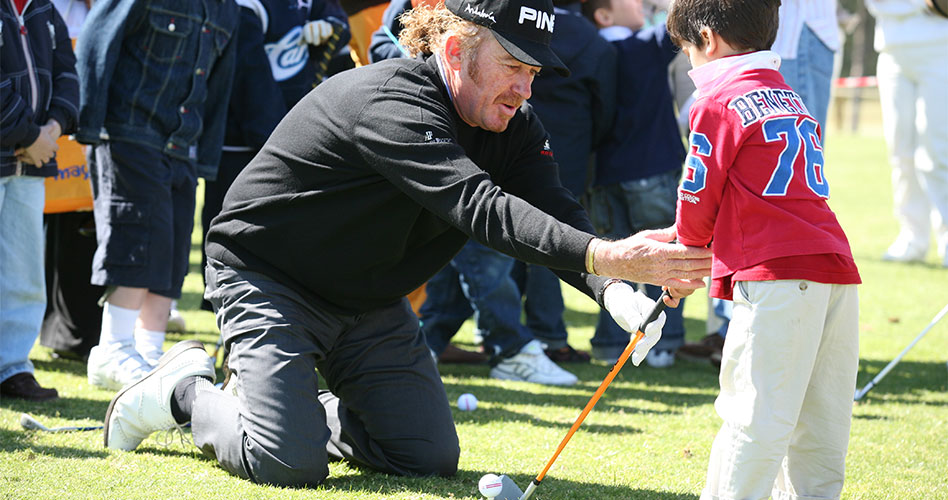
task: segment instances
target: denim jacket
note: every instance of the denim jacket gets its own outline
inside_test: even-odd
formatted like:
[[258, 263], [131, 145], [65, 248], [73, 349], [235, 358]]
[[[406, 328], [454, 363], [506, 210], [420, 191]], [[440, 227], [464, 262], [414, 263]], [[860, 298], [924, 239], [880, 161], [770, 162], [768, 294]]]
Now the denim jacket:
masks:
[[46, 0], [29, 0], [21, 17], [16, 14], [11, 0], [0, 0], [0, 100], [0, 177], [12, 175], [51, 176], [58, 174], [55, 159], [39, 168], [16, 160], [15, 150], [32, 144], [40, 134], [40, 127], [52, 118], [59, 122], [63, 134], [68, 134], [74, 129], [78, 114], [79, 89], [75, 71], [75, 59], [66, 26], [52, 4]]
[[78, 141], [92, 145], [108, 140], [134, 143], [159, 149], [169, 156], [196, 163], [199, 175], [211, 179], [215, 178], [223, 139], [227, 107], [235, 64], [236, 44], [234, 40], [238, 22], [238, 8], [233, 0], [96, 0], [77, 42], [77, 67], [80, 83], [80, 100]]

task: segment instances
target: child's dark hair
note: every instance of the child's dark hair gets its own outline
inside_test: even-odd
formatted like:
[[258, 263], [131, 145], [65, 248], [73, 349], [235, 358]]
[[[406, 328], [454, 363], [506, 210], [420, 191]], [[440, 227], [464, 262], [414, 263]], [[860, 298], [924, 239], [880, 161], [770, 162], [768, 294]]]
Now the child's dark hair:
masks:
[[700, 48], [705, 45], [700, 33], [702, 28], [707, 27], [721, 36], [723, 40], [736, 49], [741, 50], [769, 50], [776, 37], [780, 0], [674, 0], [669, 9], [666, 23], [668, 32], [673, 42], [680, 46], [684, 42], [688, 42]]
[[583, 0], [581, 7], [582, 15], [587, 18], [591, 22], [598, 27], [597, 23], [594, 16], [596, 11], [601, 8], [611, 9], [611, 0]]

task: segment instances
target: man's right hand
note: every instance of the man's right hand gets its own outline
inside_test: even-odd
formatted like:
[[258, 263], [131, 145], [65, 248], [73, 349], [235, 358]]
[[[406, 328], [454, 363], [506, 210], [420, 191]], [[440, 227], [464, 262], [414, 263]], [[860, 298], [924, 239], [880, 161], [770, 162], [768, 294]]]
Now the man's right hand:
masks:
[[706, 248], [689, 247], [673, 242], [676, 235], [674, 226], [666, 229], [643, 231], [624, 239], [616, 241], [602, 241], [597, 245], [589, 245], [595, 249], [594, 267], [598, 275], [624, 279], [630, 281], [668, 287], [674, 289], [677, 297], [705, 286], [703, 279], [711, 274], [711, 250]]

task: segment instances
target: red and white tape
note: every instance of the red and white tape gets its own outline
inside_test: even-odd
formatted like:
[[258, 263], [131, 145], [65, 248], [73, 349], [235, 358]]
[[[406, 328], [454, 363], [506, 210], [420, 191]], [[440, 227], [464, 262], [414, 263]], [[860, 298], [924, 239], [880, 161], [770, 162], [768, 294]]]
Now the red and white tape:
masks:
[[835, 80], [834, 86], [838, 88], [854, 88], [877, 87], [877, 80], [875, 76], [861, 76], [859, 77], [842, 77]]

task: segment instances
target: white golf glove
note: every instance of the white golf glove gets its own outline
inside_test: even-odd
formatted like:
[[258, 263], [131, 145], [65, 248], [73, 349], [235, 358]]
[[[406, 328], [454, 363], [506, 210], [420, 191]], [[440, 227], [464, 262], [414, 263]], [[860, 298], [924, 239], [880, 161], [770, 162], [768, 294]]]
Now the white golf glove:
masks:
[[306, 23], [302, 29], [302, 37], [301, 41], [314, 46], [319, 46], [326, 42], [333, 34], [333, 24], [324, 20], [315, 20]]
[[[635, 334], [638, 328], [654, 307], [655, 302], [643, 293], [635, 291], [631, 286], [625, 283], [615, 283], [608, 286], [603, 293], [603, 304], [618, 325], [630, 333]], [[644, 337], [638, 342], [631, 355], [632, 364], [638, 366], [652, 347], [656, 344], [661, 337], [661, 331], [666, 320], [665, 312], [662, 312], [655, 321], [649, 324], [646, 328]]]

